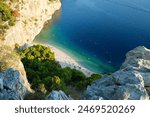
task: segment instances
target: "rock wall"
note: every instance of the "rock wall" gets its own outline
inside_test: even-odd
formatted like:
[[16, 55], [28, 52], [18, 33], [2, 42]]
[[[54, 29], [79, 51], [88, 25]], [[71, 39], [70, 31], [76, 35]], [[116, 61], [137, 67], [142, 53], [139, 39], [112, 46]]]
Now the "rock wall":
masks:
[[7, 30], [4, 40], [0, 40], [0, 55], [1, 53], [0, 60], [0, 66], [3, 66], [4, 63], [7, 68], [12, 68], [19, 71], [20, 73], [23, 77], [25, 87], [31, 92], [30, 86], [28, 82], [26, 77], [26, 73], [24, 69], [24, 67], [19, 57], [15, 56], [10, 48], [12, 47], [13, 48], [15, 44], [24, 45], [25, 43], [32, 42], [35, 37], [42, 29], [46, 21], [51, 19], [52, 17], [52, 16], [56, 10], [60, 9], [61, 5], [61, 4], [60, 0], [17, 0], [20, 2], [15, 2], [13, 3], [8, 0], [8, 1], [5, 2], [10, 5], [12, 9], [17, 10], [19, 15], [17, 17], [16, 25]]
[[148, 93], [150, 93], [146, 91], [150, 85], [150, 50], [142, 46], [141, 46], [129, 51], [126, 55], [126, 59], [119, 70], [111, 75], [110, 76], [106, 76], [93, 82], [91, 86], [88, 86], [87, 90], [84, 93], [84, 99], [98, 99], [113, 100], [111, 99], [118, 100], [148, 100], [149, 98]]
[[126, 59], [124, 63], [122, 64], [121, 69], [124, 69], [125, 71], [129, 71], [133, 70], [138, 72], [142, 77], [144, 81], [144, 85], [147, 87], [150, 86], [150, 50], [144, 47], [144, 46], [140, 46], [130, 51], [126, 54]]
[[16, 44], [23, 45], [23, 44], [32, 42], [35, 37], [42, 29], [44, 25], [44, 23], [52, 18], [52, 16], [56, 10], [60, 9], [61, 5], [61, 4], [60, 0], [20, 0], [20, 2], [16, 2], [19, 4], [15, 5], [19, 8], [18, 9], [20, 15], [17, 19], [16, 25], [12, 27], [6, 32], [4, 40], [0, 40], [0, 43], [3, 44], [7, 45], [11, 45], [11, 46]]
[[1, 71], [5, 70], [9, 68], [13, 68], [15, 70], [19, 71], [19, 72], [23, 79], [22, 79], [24, 83], [22, 84], [26, 87], [27, 91], [32, 92], [31, 87], [30, 89], [30, 85], [27, 79], [25, 70], [23, 64], [20, 59], [20, 58], [16, 53], [11, 47], [4, 45], [6, 46], [0, 46], [0, 56], [1, 54], [0, 59], [0, 71]]
[[11, 68], [10, 68], [5, 71], [1, 73], [0, 74], [0, 100], [22, 100], [26, 94], [27, 92], [26, 87], [25, 89], [23, 78], [19, 72], [15, 70], [14, 70]]

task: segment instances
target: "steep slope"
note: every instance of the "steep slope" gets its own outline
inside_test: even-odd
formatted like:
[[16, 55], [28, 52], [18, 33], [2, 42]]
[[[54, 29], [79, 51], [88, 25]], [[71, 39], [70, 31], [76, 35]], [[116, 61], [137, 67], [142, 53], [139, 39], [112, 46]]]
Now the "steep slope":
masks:
[[9, 1], [8, 3], [16, 13], [13, 14], [16, 16], [17, 20], [14, 26], [7, 30], [7, 32], [6, 32], [3, 40], [0, 40], [1, 45], [2, 44], [9, 45], [14, 45], [16, 44], [23, 45], [23, 44], [32, 42], [36, 35], [40, 32], [44, 25], [44, 23], [52, 18], [52, 16], [56, 10], [60, 9], [61, 5], [60, 0], [18, 0], [18, 2], [10, 3]]
[[[0, 99], [23, 99], [27, 92], [33, 92], [28, 81], [26, 76], [26, 72], [20, 58], [13, 49], [16, 45], [25, 45], [23, 44], [32, 42], [35, 37], [42, 29], [44, 25], [44, 23], [52, 18], [52, 16], [56, 10], [60, 9], [61, 5], [61, 4], [60, 0], [18, 0], [14, 1], [10, 0], [6, 0], [5, 3], [12, 9], [13, 13], [13, 14], [16, 18], [16, 21], [14, 26], [10, 26], [5, 32], [4, 34], [0, 34], [2, 38], [0, 38], [0, 73]], [[0, 18], [2, 18], [1, 11], [0, 13]], [[6, 23], [7, 25], [7, 22], [3, 22]]]

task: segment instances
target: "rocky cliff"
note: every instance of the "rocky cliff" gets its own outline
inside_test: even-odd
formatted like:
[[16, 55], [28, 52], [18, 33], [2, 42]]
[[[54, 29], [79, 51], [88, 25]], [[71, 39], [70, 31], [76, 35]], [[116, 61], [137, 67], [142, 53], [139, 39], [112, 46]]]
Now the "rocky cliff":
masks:
[[3, 44], [7, 45], [11, 45], [11, 46], [16, 44], [23, 45], [23, 44], [32, 42], [36, 35], [39, 34], [39, 33], [43, 27], [45, 22], [48, 20], [49, 20], [53, 17], [52, 16], [56, 10], [60, 9], [61, 4], [60, 1], [61, 0], [19, 0], [19, 2], [13, 3], [11, 5], [12, 9], [15, 9], [19, 15], [17, 17], [17, 21], [15, 25], [8, 30], [7, 31], [5, 35], [4, 40], [0, 40], [0, 43]]
[[5, 71], [1, 73], [0, 74], [0, 100], [20, 100], [24, 99], [25, 94], [26, 96], [27, 90], [24, 85], [25, 81], [24, 83], [23, 77], [19, 72], [10, 68]]
[[23, 65], [21, 61], [19, 56], [16, 54], [15, 49], [14, 51], [11, 47], [4, 45], [6, 46], [0, 46], [0, 71], [3, 71], [9, 68], [14, 68], [12, 69], [17, 70], [22, 77], [21, 77], [23, 81], [23, 84], [27, 90], [27, 91], [32, 92], [31, 87], [30, 89], [30, 84], [29, 84], [27, 79], [25, 70]]
[[32, 92], [32, 89], [31, 89], [27, 79], [25, 70], [23, 65], [20, 59], [16, 54], [13, 49], [15, 44], [24, 45], [25, 43], [29, 43], [32, 42], [35, 37], [42, 29], [44, 25], [44, 23], [52, 18], [52, 16], [56, 10], [60, 9], [61, 5], [61, 4], [60, 0], [19, 0], [16, 2], [12, 2], [11, 0], [7, 0], [6, 3], [15, 11], [17, 20], [14, 26], [10, 27], [6, 32], [4, 35], [4, 39], [0, 40], [0, 71], [4, 71], [0, 74], [0, 99], [23, 99], [25, 94], [28, 92]]
[[[52, 18], [53, 13], [60, 8], [61, 4], [59, 0], [18, 0], [15, 4], [11, 4], [12, 8], [17, 10], [17, 20], [16, 24], [7, 31], [4, 37], [4, 40], [0, 40], [0, 46], [1, 44], [0, 51], [0, 71], [4, 71], [0, 75], [0, 99], [23, 99], [27, 91], [32, 92], [30, 85], [27, 80], [26, 75], [23, 64], [21, 63], [20, 58], [13, 54], [12, 50], [6, 47], [1, 45], [8, 45], [11, 47], [17, 44], [21, 45], [32, 42], [36, 35], [40, 32], [43, 27], [44, 23], [48, 20]], [[122, 65], [120, 69], [111, 75], [104, 77], [93, 82], [91, 86], [88, 86], [86, 91], [84, 93], [83, 99], [103, 99], [107, 100], [111, 99], [130, 100], [143, 100], [149, 99], [150, 89], [150, 50], [141, 46], [134, 49], [127, 53], [125, 62]], [[66, 96], [63, 91], [53, 91], [48, 97], [47, 99], [72, 99]], [[5, 72], [4, 69], [8, 69]]]
[[109, 100], [113, 99], [118, 100], [145, 100], [149, 99], [148, 92], [147, 93], [146, 89], [149, 89], [150, 83], [150, 50], [142, 46], [141, 46], [129, 51], [126, 55], [126, 59], [124, 63], [122, 65], [120, 69], [111, 75], [110, 76], [106, 76], [93, 82], [94, 83], [90, 86], [88, 86], [88, 87], [84, 94], [84, 99], [102, 99]]

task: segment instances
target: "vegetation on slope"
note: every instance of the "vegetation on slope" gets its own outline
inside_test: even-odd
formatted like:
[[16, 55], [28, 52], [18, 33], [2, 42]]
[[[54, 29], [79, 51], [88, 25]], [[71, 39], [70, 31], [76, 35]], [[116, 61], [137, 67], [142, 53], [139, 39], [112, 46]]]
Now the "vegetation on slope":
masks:
[[66, 87], [72, 86], [70, 87], [75, 87], [76, 90], [78, 90], [82, 91], [96, 79], [101, 78], [101, 75], [95, 74], [91, 75], [91, 77], [87, 78], [81, 71], [74, 69], [68, 68], [70, 67], [62, 68], [59, 64], [59, 63], [55, 61], [55, 57], [53, 52], [51, 52], [50, 48], [40, 45], [35, 45], [33, 46], [28, 48], [20, 52], [19, 53], [22, 59], [23, 64], [24, 64], [28, 79], [32, 87], [32, 89], [34, 89], [36, 93], [38, 93], [46, 95], [47, 94], [53, 90], [62, 90], [67, 93], [68, 93], [68, 88]]
[[10, 7], [10, 6], [5, 3], [6, 2], [0, 1], [0, 36], [2, 36], [6, 31], [9, 27], [15, 25], [16, 18], [13, 14], [13, 11]]

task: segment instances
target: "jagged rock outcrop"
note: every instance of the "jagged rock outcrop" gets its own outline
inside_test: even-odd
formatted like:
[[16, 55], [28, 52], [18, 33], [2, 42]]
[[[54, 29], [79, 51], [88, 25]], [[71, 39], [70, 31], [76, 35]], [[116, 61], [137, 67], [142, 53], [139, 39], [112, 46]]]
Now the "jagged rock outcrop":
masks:
[[96, 99], [103, 98], [105, 100], [136, 100], [149, 99], [148, 95], [144, 87], [144, 82], [141, 75], [138, 72], [134, 71], [126, 71], [120, 70], [109, 76], [107, 76], [101, 79], [94, 81], [92, 85], [88, 87], [85, 93], [84, 94], [84, 98], [87, 99]]
[[150, 50], [142, 46], [140, 46], [128, 52], [126, 56], [126, 60], [118, 71], [109, 76], [106, 76], [93, 82], [93, 83], [90, 87], [89, 85], [87, 89], [84, 93], [84, 99], [98, 99], [100, 98], [108, 100], [114, 99], [117, 100], [145, 100], [149, 99], [148, 93], [147, 92], [145, 86], [150, 86]]
[[121, 69], [124, 69], [125, 71], [129, 71], [133, 70], [138, 72], [143, 77], [144, 81], [144, 85], [146, 86], [150, 86], [150, 50], [144, 47], [144, 46], [140, 46], [130, 51], [126, 54], [126, 59], [124, 63], [122, 64]]
[[61, 91], [52, 91], [46, 99], [49, 100], [74, 100], [69, 96], [67, 96], [64, 92], [60, 90]]
[[12, 9], [14, 9], [19, 12], [17, 13], [20, 14], [17, 18], [17, 22], [16, 22], [15, 26], [11, 27], [6, 33], [3, 40], [0, 40], [1, 45], [2, 44], [14, 46], [16, 43], [20, 45], [24, 45], [23, 44], [32, 42], [35, 37], [42, 29], [44, 25], [44, 23], [52, 18], [52, 16], [56, 10], [60, 9], [61, 5], [61, 4], [60, 0], [20, 0], [19, 2], [8, 4], [11, 5]]
[[0, 73], [0, 99], [3, 100], [22, 100], [26, 94], [27, 92], [26, 87], [25, 89], [23, 78], [19, 72], [20, 71], [16, 71], [11, 68], [10, 68], [6, 70], [5, 71]]
[[22, 62], [21, 62], [20, 58], [15, 51], [15, 49], [14, 51], [11, 47], [7, 46], [0, 46], [0, 71], [1, 71], [5, 70], [9, 68], [13, 68], [15, 70], [19, 71], [20, 75], [22, 76], [23, 84], [29, 92], [32, 92], [32, 88], [31, 90], [30, 85], [27, 79], [26, 73]]

